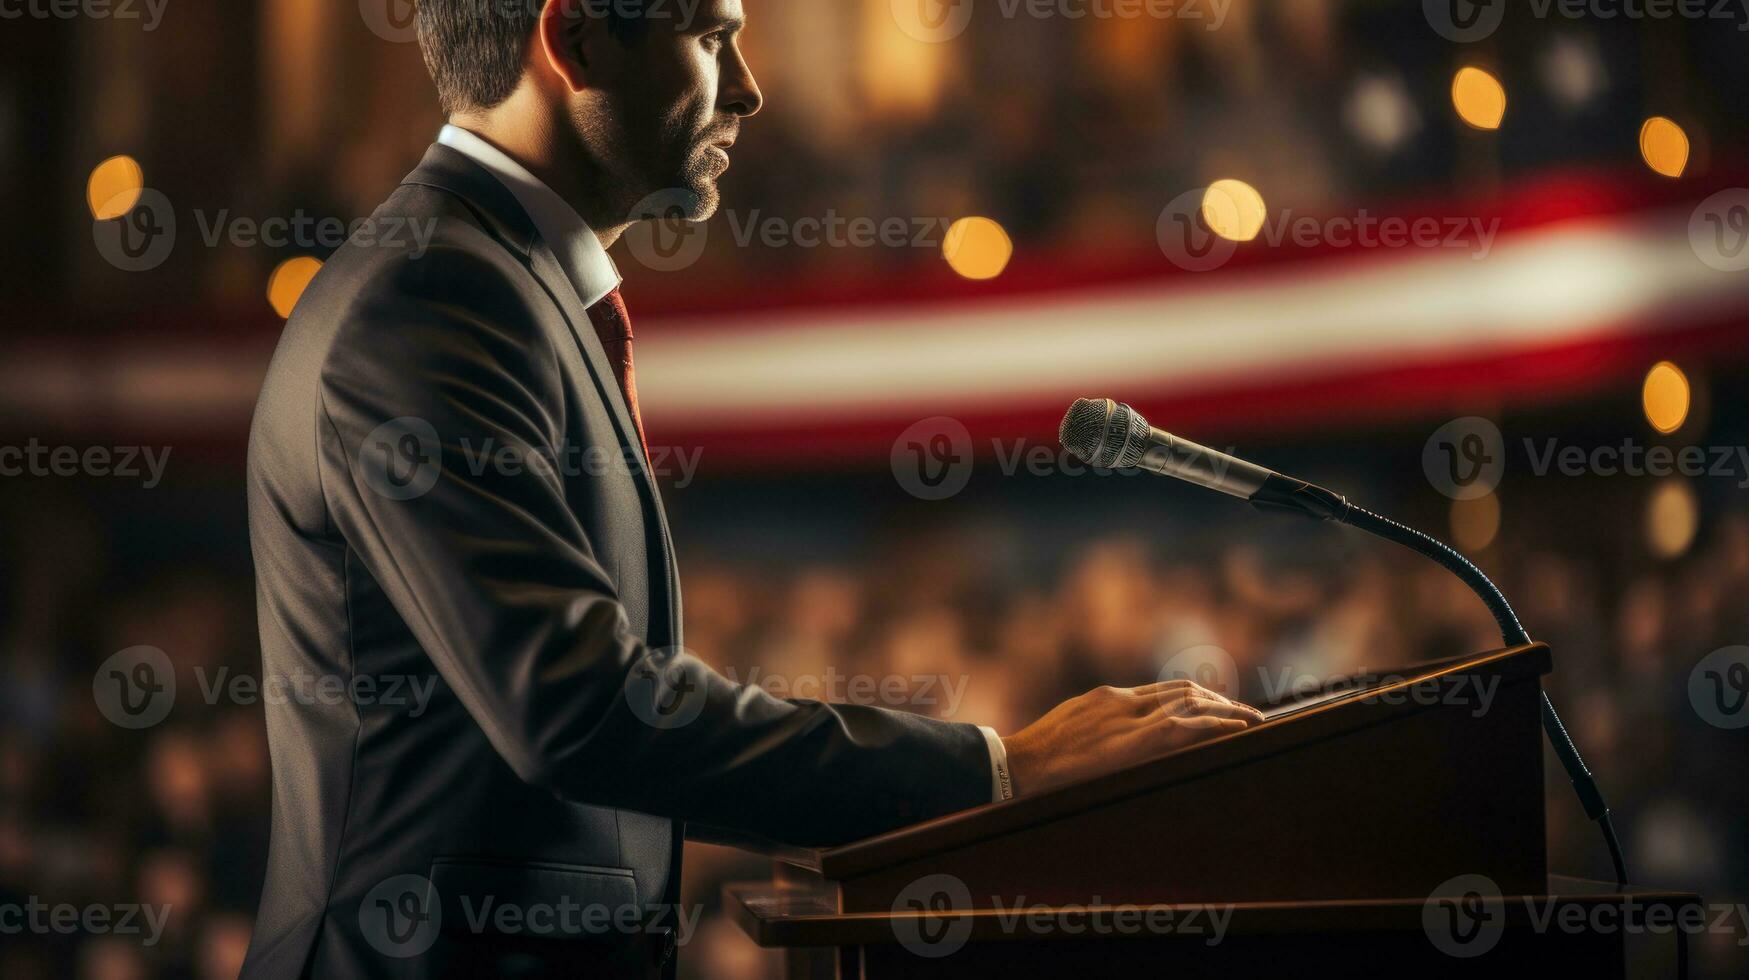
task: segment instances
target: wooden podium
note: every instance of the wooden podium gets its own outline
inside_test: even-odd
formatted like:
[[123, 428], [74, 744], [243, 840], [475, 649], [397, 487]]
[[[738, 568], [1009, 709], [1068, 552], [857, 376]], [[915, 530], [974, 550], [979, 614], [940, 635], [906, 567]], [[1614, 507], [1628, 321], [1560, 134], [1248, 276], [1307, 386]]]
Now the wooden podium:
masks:
[[951, 815], [838, 848], [780, 854], [772, 881], [726, 888], [727, 907], [756, 943], [786, 949], [790, 977], [844, 978], [1110, 975], [1134, 969], [1181, 976], [1247, 977], [1283, 970], [1293, 975], [1463, 975], [1508, 966], [1545, 965], [1599, 976], [1672, 975], [1687, 958], [1682, 933], [1611, 928], [1598, 906], [1674, 910], [1700, 902], [1693, 894], [1636, 891], [1548, 876], [1545, 838], [1540, 678], [1552, 668], [1548, 648], [1534, 645], [1404, 670], [1402, 676], [1269, 706], [1263, 725], [1068, 787]]

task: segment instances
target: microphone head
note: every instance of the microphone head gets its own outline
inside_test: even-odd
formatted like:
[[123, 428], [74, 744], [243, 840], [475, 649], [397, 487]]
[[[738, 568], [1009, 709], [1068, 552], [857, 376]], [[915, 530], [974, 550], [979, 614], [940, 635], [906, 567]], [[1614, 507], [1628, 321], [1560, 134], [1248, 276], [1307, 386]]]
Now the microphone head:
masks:
[[1129, 406], [1109, 399], [1083, 399], [1076, 400], [1065, 415], [1059, 431], [1060, 442], [1069, 453], [1087, 464], [1104, 469], [1121, 469], [1133, 467], [1140, 463], [1146, 450], [1151, 427], [1145, 418]]

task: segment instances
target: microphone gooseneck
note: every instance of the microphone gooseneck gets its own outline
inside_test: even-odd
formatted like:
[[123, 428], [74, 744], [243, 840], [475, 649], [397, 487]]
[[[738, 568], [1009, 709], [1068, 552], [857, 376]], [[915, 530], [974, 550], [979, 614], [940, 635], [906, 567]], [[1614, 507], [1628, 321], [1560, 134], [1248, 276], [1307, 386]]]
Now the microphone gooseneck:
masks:
[[[1454, 549], [1426, 534], [1359, 507], [1350, 507], [1340, 522], [1404, 546], [1439, 564], [1458, 577], [1482, 600], [1499, 625], [1504, 642], [1510, 646], [1523, 646], [1532, 641], [1502, 592], [1476, 565]], [[1605, 798], [1545, 691], [1541, 711], [1543, 726], [1553, 749], [1566, 771], [1588, 818], [1598, 824], [1604, 836], [1618, 885], [1625, 887], [1628, 881], [1625, 859]]]
[[[1114, 468], [1139, 466], [1248, 500], [1260, 510], [1293, 514], [1345, 524], [1408, 548], [1440, 565], [1464, 582], [1485, 604], [1496, 621], [1507, 646], [1524, 646], [1532, 641], [1503, 593], [1475, 564], [1454, 549], [1431, 536], [1354, 505], [1335, 492], [1270, 471], [1156, 430], [1135, 409], [1108, 399], [1080, 399], [1069, 409], [1059, 434], [1066, 450], [1091, 465]], [[1545, 691], [1542, 698], [1542, 725], [1578, 796], [1587, 817], [1598, 824], [1604, 836], [1619, 887], [1628, 883], [1625, 859], [1605, 798]], [[1236, 478], [1230, 474], [1235, 467], [1243, 468]]]

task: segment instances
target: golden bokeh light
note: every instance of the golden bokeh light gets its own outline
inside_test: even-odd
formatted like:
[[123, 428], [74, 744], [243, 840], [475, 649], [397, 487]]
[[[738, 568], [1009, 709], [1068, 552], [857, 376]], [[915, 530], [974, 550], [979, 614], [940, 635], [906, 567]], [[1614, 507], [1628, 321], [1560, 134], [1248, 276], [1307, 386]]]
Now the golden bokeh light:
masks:
[[117, 155], [104, 160], [93, 169], [88, 181], [87, 193], [89, 206], [94, 218], [101, 221], [112, 220], [126, 215], [137, 204], [144, 189], [143, 170], [138, 162], [128, 155]]
[[1646, 530], [1648, 545], [1653, 554], [1662, 559], [1674, 559], [1686, 553], [1694, 542], [1699, 526], [1699, 502], [1692, 484], [1683, 478], [1670, 478], [1659, 483], [1653, 491], [1648, 503]]
[[1669, 118], [1656, 116], [1648, 119], [1643, 126], [1640, 135], [1640, 145], [1642, 156], [1648, 167], [1658, 174], [1672, 178], [1680, 178], [1685, 170], [1690, 154], [1690, 141], [1682, 127]]
[[[941, 4], [941, 22], [930, 17], [934, 4], [916, 3], [897, 6], [889, 2], [864, 4], [862, 28], [852, 62], [857, 68], [861, 98], [883, 115], [927, 117], [936, 107], [952, 83], [954, 65], [950, 45], [938, 42], [952, 40], [959, 17], [953, 4]], [[799, 45], [792, 54], [804, 75], [837, 76], [842, 70], [843, 49], [833, 45]], [[800, 98], [829, 100], [836, 94], [829, 85], [796, 95]], [[896, 18], [900, 30], [892, 30]]]
[[1456, 74], [1452, 86], [1453, 104], [1460, 118], [1474, 129], [1495, 130], [1501, 125], [1507, 108], [1507, 96], [1504, 87], [1496, 77], [1487, 71], [1472, 66], [1463, 68]]
[[1205, 192], [1201, 209], [1203, 218], [1209, 229], [1224, 239], [1240, 243], [1254, 240], [1261, 231], [1267, 215], [1266, 204], [1261, 194], [1249, 184], [1236, 179], [1221, 179], [1211, 184]]
[[1501, 506], [1497, 493], [1490, 493], [1481, 497], [1453, 502], [1450, 519], [1453, 539], [1461, 551], [1473, 553], [1487, 549], [1497, 538], [1501, 524]]
[[1661, 434], [1668, 435], [1677, 432], [1687, 420], [1692, 406], [1692, 391], [1690, 383], [1683, 371], [1672, 362], [1664, 361], [1653, 366], [1646, 376], [1643, 386], [1642, 398], [1645, 415], [1650, 425]]
[[953, 270], [966, 279], [982, 281], [996, 278], [1002, 274], [1013, 256], [1013, 243], [1005, 229], [994, 220], [983, 217], [968, 217], [957, 220], [949, 229], [943, 243], [943, 255]]
[[322, 262], [314, 257], [300, 256], [283, 261], [271, 275], [268, 288], [268, 299], [276, 313], [283, 318], [289, 318], [306, 288], [322, 267]]

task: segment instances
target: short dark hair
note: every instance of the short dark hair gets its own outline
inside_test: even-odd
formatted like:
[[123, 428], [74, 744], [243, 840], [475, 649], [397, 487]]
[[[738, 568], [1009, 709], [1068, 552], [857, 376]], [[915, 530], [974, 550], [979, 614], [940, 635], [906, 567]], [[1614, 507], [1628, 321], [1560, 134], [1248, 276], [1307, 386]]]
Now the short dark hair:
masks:
[[[509, 98], [520, 83], [525, 48], [537, 25], [546, 0], [417, 0], [417, 30], [421, 48], [445, 114], [492, 109]], [[648, 25], [642, 14], [645, 0], [584, 0], [580, 7], [585, 16], [602, 16], [612, 34], [628, 45], [642, 37]]]

